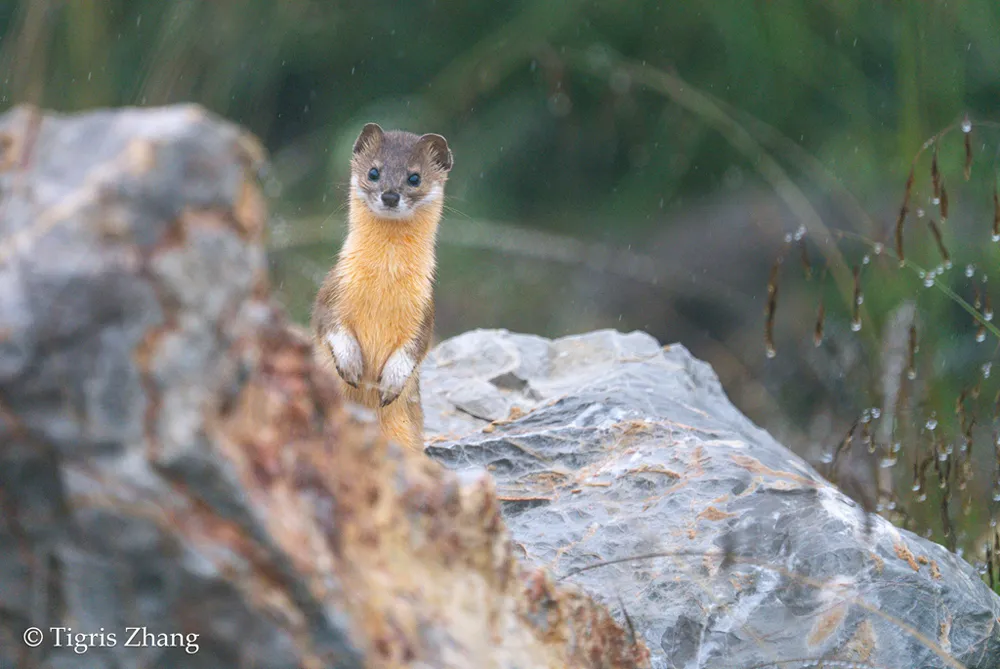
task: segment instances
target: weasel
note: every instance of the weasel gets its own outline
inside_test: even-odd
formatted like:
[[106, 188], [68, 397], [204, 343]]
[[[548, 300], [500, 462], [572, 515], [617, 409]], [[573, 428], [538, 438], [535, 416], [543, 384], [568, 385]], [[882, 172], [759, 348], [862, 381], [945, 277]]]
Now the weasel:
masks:
[[334, 367], [346, 398], [374, 410], [386, 438], [418, 451], [423, 452], [423, 420], [418, 369], [427, 352], [434, 327], [433, 285], [436, 265], [435, 254], [436, 235], [442, 213], [445, 184], [454, 161], [447, 140], [439, 134], [418, 135], [401, 131], [384, 131], [377, 123], [366, 124], [354, 144], [351, 165], [348, 233], [336, 263], [325, 278], [314, 302], [311, 323], [314, 339], [314, 353], [321, 363]]

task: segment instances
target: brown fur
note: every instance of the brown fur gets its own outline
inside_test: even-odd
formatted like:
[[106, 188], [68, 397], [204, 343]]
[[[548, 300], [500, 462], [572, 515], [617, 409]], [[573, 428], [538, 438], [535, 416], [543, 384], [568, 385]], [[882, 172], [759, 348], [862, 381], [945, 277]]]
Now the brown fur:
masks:
[[[352, 163], [352, 184], [349, 202], [349, 231], [335, 267], [329, 272], [315, 299], [312, 320], [315, 353], [319, 361], [336, 371], [336, 366], [325, 336], [340, 327], [353, 334], [361, 349], [365, 369], [357, 388], [340, 381], [345, 397], [375, 411], [384, 434], [390, 439], [416, 450], [423, 450], [423, 417], [419, 385], [419, 365], [427, 353], [434, 326], [433, 288], [436, 234], [443, 207], [443, 189], [452, 160], [445, 140], [436, 135], [419, 137], [407, 133], [371, 131], [367, 125], [357, 142]], [[385, 362], [401, 347], [418, 363], [399, 396], [384, 407], [378, 386]], [[399, 190], [403, 201], [413, 209], [406, 218], [381, 218], [364, 197], [378, 197], [379, 188]], [[408, 175], [419, 171], [422, 181], [419, 187], [409, 187], [405, 182]], [[366, 178], [372, 166], [379, 168], [381, 185]], [[441, 196], [429, 202], [423, 201], [437, 185], [442, 188]]]

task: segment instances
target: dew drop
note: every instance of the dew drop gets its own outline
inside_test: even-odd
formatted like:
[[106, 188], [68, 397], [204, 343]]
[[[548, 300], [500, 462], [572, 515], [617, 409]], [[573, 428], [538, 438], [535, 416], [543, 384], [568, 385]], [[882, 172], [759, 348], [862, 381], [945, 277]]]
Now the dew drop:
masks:
[[992, 321], [994, 313], [993, 313], [992, 309], [988, 309], [984, 310], [983, 315], [984, 320], [988, 322]]
[[934, 204], [936, 206], [940, 204], [940, 198], [938, 197], [932, 197], [931, 200], [932, 204]]
[[804, 225], [800, 225], [797, 229], [794, 235], [794, 239], [797, 241], [801, 240], [806, 234], [806, 229]]
[[932, 273], [927, 275], [923, 282], [924, 286], [928, 288], [933, 287], [935, 283], [935, 275]]
[[862, 329], [862, 325], [861, 321], [856, 319], [857, 320], [852, 320], [850, 327], [852, 331], [857, 332]]
[[938, 421], [934, 418], [929, 418], [925, 424], [926, 429], [933, 431], [938, 427]]
[[916, 211], [916, 214], [919, 219], [920, 218], [924, 217], [925, 213], [923, 209], [919, 207]]
[[986, 333], [983, 331], [978, 331], [975, 337], [975, 341], [978, 343], [981, 343], [985, 341], [986, 337]]
[[968, 264], [965, 269], [965, 276], [968, 278], [972, 278], [975, 273], [975, 266], [971, 264]]
[[876, 255], [881, 255], [884, 249], [884, 247], [883, 243], [879, 242], [878, 242], [874, 244], [873, 250]]
[[861, 305], [862, 305], [864, 301], [864, 297], [863, 294], [859, 294], [856, 299], [856, 304], [860, 306]]
[[910, 380], [914, 380], [916, 379], [917, 375], [916, 371], [911, 369], [907, 371], [907, 378]]
[[881, 409], [877, 407], [872, 407], [871, 410], [871, 414], [873, 419], [879, 419], [881, 415]]
[[776, 357], [776, 350], [775, 348], [771, 346], [767, 346], [765, 354], [768, 359], [772, 359]]
[[866, 265], [870, 264], [871, 260], [871, 259], [870, 255], [866, 254], [865, 254], [862, 259], [862, 264]]
[[785, 242], [790, 244], [793, 240], [793, 236], [791, 233], [787, 233], [784, 238]]
[[887, 456], [882, 459], [880, 463], [881, 468], [891, 468], [897, 464], [898, 460], [895, 456]]
[[961, 126], [963, 133], [967, 133], [971, 132], [972, 128], [972, 122], [967, 116], [962, 122]]
[[988, 379], [990, 376], [992, 364], [991, 362], [987, 362], [982, 365], [982, 373], [984, 379]]

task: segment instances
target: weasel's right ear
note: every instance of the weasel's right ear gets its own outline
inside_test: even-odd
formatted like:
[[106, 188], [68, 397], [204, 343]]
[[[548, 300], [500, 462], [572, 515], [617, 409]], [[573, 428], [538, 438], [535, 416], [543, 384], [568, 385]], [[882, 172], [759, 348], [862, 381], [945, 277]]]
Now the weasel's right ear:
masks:
[[430, 133], [422, 135], [418, 141], [418, 145], [422, 145], [426, 147], [432, 160], [436, 163], [439, 168], [445, 172], [449, 172], [453, 166], [453, 156], [446, 139], [442, 135]]
[[368, 147], [376, 145], [381, 142], [384, 133], [381, 127], [375, 123], [368, 123], [363, 128], [354, 145], [353, 150], [354, 154], [358, 154]]

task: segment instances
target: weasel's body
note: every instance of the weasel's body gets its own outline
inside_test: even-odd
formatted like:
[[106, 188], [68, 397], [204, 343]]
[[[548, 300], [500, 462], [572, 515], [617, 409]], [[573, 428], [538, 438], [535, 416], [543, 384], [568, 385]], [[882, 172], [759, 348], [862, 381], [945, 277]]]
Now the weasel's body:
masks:
[[377, 125], [368, 124], [355, 144], [349, 205], [349, 231], [335, 267], [328, 274], [314, 302], [312, 324], [316, 357], [338, 371], [346, 397], [376, 411], [382, 430], [389, 439], [420, 451], [423, 447], [423, 415], [420, 396], [418, 367], [429, 347], [434, 321], [433, 292], [436, 234], [442, 211], [444, 185], [453, 161], [444, 137], [383, 131]]

